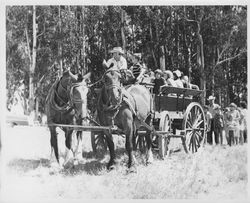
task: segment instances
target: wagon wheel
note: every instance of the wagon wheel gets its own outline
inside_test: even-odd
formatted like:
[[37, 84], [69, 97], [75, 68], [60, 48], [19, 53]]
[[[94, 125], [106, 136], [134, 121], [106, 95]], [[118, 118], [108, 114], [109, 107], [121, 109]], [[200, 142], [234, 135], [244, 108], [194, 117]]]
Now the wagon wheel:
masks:
[[92, 131], [91, 132], [91, 142], [93, 151], [96, 155], [99, 152], [104, 152], [102, 151], [106, 152], [107, 150], [107, 145], [105, 137], [103, 132], [101, 131], [96, 132]]
[[[165, 111], [161, 113], [160, 123], [159, 125], [159, 129], [160, 131], [171, 132], [171, 120], [169, 115], [167, 111]], [[162, 159], [164, 159], [165, 155], [167, 155], [169, 150], [168, 149], [168, 145], [170, 141], [170, 137], [159, 136], [158, 139], [159, 150], [159, 154]]]
[[183, 143], [186, 153], [190, 152], [194, 153], [197, 152], [198, 148], [202, 146], [204, 142], [205, 138], [205, 115], [203, 109], [199, 103], [193, 102], [188, 105], [188, 106], [184, 114], [184, 116], [182, 124], [182, 128], [185, 134], [184, 138], [183, 139]]

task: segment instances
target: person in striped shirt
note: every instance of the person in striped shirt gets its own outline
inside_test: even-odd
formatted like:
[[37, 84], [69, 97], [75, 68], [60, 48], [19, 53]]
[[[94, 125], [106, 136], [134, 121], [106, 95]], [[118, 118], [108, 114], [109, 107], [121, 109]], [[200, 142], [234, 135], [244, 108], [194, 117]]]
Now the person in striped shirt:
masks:
[[135, 53], [134, 55], [133, 53], [132, 62], [133, 64], [129, 69], [132, 73], [134, 77], [134, 82], [137, 83], [141, 82], [141, 81], [143, 78], [145, 71], [146, 73], [146, 68], [144, 64], [142, 66], [141, 61], [141, 54], [139, 53]]

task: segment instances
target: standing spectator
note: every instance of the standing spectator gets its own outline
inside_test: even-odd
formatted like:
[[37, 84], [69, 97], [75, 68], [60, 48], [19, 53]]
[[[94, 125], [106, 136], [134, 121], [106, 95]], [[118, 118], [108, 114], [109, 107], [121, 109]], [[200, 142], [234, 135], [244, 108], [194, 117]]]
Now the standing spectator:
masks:
[[208, 143], [210, 140], [209, 141], [207, 140], [208, 138], [208, 134], [210, 133], [211, 129], [211, 122], [212, 116], [210, 112], [209, 111], [208, 112], [209, 108], [206, 104], [204, 107], [205, 118], [206, 122], [206, 134], [207, 132], [206, 140]]
[[247, 118], [246, 120], [247, 116], [247, 113], [246, 102], [242, 101], [241, 103], [240, 101], [240, 107], [239, 109], [241, 118], [240, 116], [240, 141], [242, 144], [247, 142]]
[[173, 72], [175, 83], [177, 86], [178, 87], [183, 88], [183, 82], [181, 80], [182, 73], [178, 70], [177, 70], [173, 71]]
[[224, 120], [223, 115], [221, 109], [221, 107], [219, 105], [214, 108], [215, 112], [214, 119], [214, 131], [215, 143], [218, 144], [219, 144], [219, 140], [221, 145], [223, 144], [223, 134], [222, 134], [224, 126]]
[[154, 94], [158, 95], [160, 92], [160, 87], [164, 85], [164, 79], [162, 78], [163, 74], [161, 70], [159, 69], [158, 68], [155, 72], [155, 78], [153, 82], [154, 83], [153, 92]]
[[214, 121], [215, 111], [214, 109], [219, 105], [214, 102], [215, 101], [215, 97], [211, 95], [211, 97], [210, 95], [208, 99], [209, 103], [208, 108], [209, 108], [209, 112], [210, 112], [212, 116], [211, 121], [211, 129], [209, 133], [208, 132], [208, 136], [207, 140], [209, 144], [212, 144], [212, 138], [214, 131]]
[[229, 107], [226, 107], [223, 114], [224, 116], [224, 125], [225, 135], [227, 142], [228, 146], [229, 144], [229, 129], [228, 131], [229, 127], [228, 129], [229, 123], [227, 119], [227, 115], [230, 110]]
[[226, 115], [225, 119], [227, 124], [229, 141], [229, 145], [231, 146], [233, 144], [238, 144], [239, 140], [239, 126], [240, 114], [237, 108], [236, 104], [232, 103], [229, 106], [229, 111]]

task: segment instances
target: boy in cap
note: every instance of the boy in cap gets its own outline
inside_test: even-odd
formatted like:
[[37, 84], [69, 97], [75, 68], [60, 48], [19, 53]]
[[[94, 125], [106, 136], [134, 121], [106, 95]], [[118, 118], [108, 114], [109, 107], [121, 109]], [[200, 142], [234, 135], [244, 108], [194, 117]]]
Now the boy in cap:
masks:
[[121, 69], [126, 70], [127, 68], [127, 63], [126, 59], [122, 56], [124, 53], [124, 52], [121, 47], [115, 47], [109, 52], [112, 53], [112, 58], [109, 59], [106, 64], [107, 68], [110, 68], [112, 66], [116, 67], [119, 70], [123, 70]]
[[230, 147], [233, 144], [238, 144], [239, 140], [239, 128], [240, 114], [235, 103], [230, 103], [229, 108], [229, 112], [227, 112], [225, 119], [227, 123], [228, 133], [228, 137]]

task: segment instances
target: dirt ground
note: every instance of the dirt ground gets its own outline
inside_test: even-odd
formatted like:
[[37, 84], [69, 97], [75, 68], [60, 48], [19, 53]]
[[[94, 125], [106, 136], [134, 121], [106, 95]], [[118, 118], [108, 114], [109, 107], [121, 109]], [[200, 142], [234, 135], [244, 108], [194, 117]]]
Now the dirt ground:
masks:
[[[136, 153], [137, 162], [137, 173], [131, 174], [127, 174], [126, 166], [127, 156], [123, 146], [124, 142], [123, 137], [115, 138], [117, 157], [117, 169], [111, 172], [107, 172], [105, 167], [109, 158], [109, 154], [104, 154], [94, 155], [91, 148], [90, 133], [85, 133], [83, 147], [84, 148], [83, 159], [78, 166], [55, 173], [51, 172], [49, 160], [50, 154], [50, 137], [48, 129], [44, 127], [26, 127], [16, 126], [12, 128], [7, 126], [3, 139], [1, 190], [1, 201], [21, 201], [25, 202], [29, 201], [38, 200], [44, 202], [51, 200], [109, 199], [167, 199], [228, 200], [247, 201], [248, 184], [247, 153], [247, 144], [230, 147], [226, 145], [218, 146], [204, 146], [200, 151], [195, 154], [188, 155], [182, 150], [173, 153], [165, 160], [160, 160], [156, 151], [154, 154], [154, 163], [148, 166], [145, 165], [145, 154]], [[59, 148], [62, 156], [65, 150], [64, 143], [64, 137], [61, 131], [59, 134]]]

